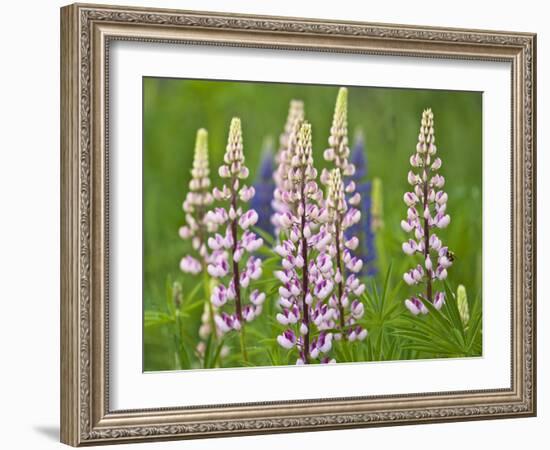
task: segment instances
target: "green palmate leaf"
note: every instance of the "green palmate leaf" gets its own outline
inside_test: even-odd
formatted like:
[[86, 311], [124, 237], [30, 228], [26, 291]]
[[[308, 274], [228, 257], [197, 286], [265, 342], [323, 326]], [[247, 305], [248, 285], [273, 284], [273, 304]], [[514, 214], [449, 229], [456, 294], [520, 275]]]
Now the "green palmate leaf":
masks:
[[468, 298], [470, 314], [470, 321], [477, 315], [482, 315], [482, 311], [481, 308], [482, 304], [480, 295], [478, 293], [478, 295], [474, 297], [470, 296]]
[[276, 284], [271, 287], [269, 287], [271, 288], [264, 293], [266, 293], [266, 297], [270, 297], [277, 293], [278, 293], [279, 286], [280, 285]]
[[211, 360], [208, 365], [208, 367], [216, 367], [219, 361], [220, 355], [224, 345], [225, 345], [225, 341], [222, 337], [217, 345], [215, 351], [212, 355]]
[[394, 336], [402, 340], [409, 341], [406, 343], [413, 346], [418, 345], [427, 346], [433, 349], [434, 352], [443, 350], [450, 353], [462, 353], [462, 348], [453, 340], [447, 339], [443, 336], [431, 333], [429, 327], [420, 327], [416, 328], [395, 330], [393, 333]]
[[389, 297], [393, 301], [389, 302], [389, 301], [386, 302], [387, 306], [384, 312], [383, 317], [383, 321], [392, 320], [403, 312], [403, 303], [400, 301], [395, 301], [397, 294], [401, 288], [402, 282], [399, 282], [392, 290]]
[[179, 349], [179, 353], [181, 368], [184, 369], [190, 369], [191, 367], [191, 362], [186, 346], [183, 341], [180, 344]]
[[434, 354], [442, 352], [457, 354], [462, 353], [460, 348], [446, 341], [431, 338], [424, 333], [413, 330], [401, 331], [395, 333], [394, 336], [409, 341], [404, 344], [403, 348], [414, 348], [412, 349], [429, 348]]
[[460, 353], [450, 352], [444, 349], [440, 349], [434, 346], [428, 346], [417, 344], [406, 344], [402, 347], [407, 350], [412, 350], [425, 353], [427, 358], [448, 357], [457, 357], [462, 356]]
[[151, 327], [158, 326], [171, 323], [175, 323], [175, 317], [163, 312], [150, 310], [146, 310], [143, 317], [144, 323], [144, 327]]
[[384, 328], [382, 328], [379, 334], [378, 339], [376, 342], [376, 352], [378, 356], [377, 358], [379, 362], [384, 360], [384, 355], [387, 353], [384, 351], [385, 343], [385, 339], [386, 333], [384, 332]]
[[366, 314], [367, 317], [372, 316], [375, 312], [375, 303], [372, 295], [371, 295], [366, 291], [362, 294], [361, 298], [362, 298], [365, 305], [365, 307], [370, 314]]
[[348, 346], [348, 342], [343, 340], [337, 342], [334, 346], [335, 351], [335, 355], [338, 361], [343, 362], [348, 362], [352, 361], [353, 357], [352, 355], [350, 346]]
[[381, 306], [381, 301], [376, 283], [373, 279], [371, 283], [372, 291], [373, 303], [374, 309], [377, 315], [380, 317], [382, 311]]
[[273, 236], [264, 230], [256, 226], [253, 226], [252, 229], [255, 233], [261, 237], [264, 241], [266, 243], [270, 246], [268, 247], [273, 247], [274, 241], [274, 240]]
[[[247, 334], [252, 337], [256, 339], [269, 339], [266, 337], [266, 333], [258, 331], [256, 328], [250, 326], [248, 327], [247, 328]], [[277, 339], [275, 338], [268, 338], [271, 339]]]
[[440, 314], [427, 300], [429, 311], [428, 317], [404, 317], [394, 332], [395, 336], [410, 340], [406, 348], [414, 348], [419, 350], [421, 346], [423, 351], [430, 347], [432, 352], [439, 353], [443, 351], [450, 354], [465, 354], [464, 343], [461, 338], [459, 333], [456, 333], [451, 323]]
[[246, 367], [254, 367], [256, 366], [253, 362], [249, 361], [240, 360], [239, 365], [239, 366]]
[[360, 343], [356, 342], [351, 345], [352, 361], [354, 362], [361, 361], [359, 353], [359, 344]]
[[362, 346], [358, 346], [358, 355], [359, 361], [366, 361], [368, 360], [366, 351], [367, 347], [366, 345], [360, 345]]
[[181, 311], [186, 313], [190, 313], [199, 307], [203, 307], [205, 301], [210, 299], [206, 299], [197, 297], [198, 292], [200, 291], [203, 286], [204, 282], [202, 280], [197, 282], [197, 283], [191, 291], [188, 296], [184, 297], [184, 300], [181, 307]]
[[385, 314], [386, 310], [386, 303], [387, 295], [389, 287], [389, 283], [391, 278], [392, 271], [392, 267], [393, 263], [390, 263], [390, 264], [386, 273], [381, 299], [380, 310], [383, 316]]
[[372, 346], [372, 342], [371, 338], [366, 340], [367, 344], [365, 350], [365, 359], [368, 361], [372, 361], [374, 360], [373, 355]]
[[263, 245], [265, 246], [262, 246], [257, 250], [256, 251], [258, 255], [265, 257], [268, 259], [270, 259], [275, 255], [276, 255], [272, 249]]
[[454, 347], [460, 347], [460, 342], [455, 341], [454, 336], [451, 332], [452, 327], [448, 321], [440, 322], [429, 315], [428, 317], [409, 317], [405, 319], [409, 324], [407, 329], [418, 329], [428, 336], [435, 337], [444, 342], [446, 341], [451, 343]]
[[457, 301], [454, 292], [446, 281], [444, 285], [445, 291], [445, 295], [446, 299], [445, 304], [443, 308], [444, 309], [455, 328], [457, 330], [461, 333], [461, 338], [463, 342], [465, 338], [464, 332], [464, 328], [457, 305]]
[[175, 314], [175, 308], [173, 296], [173, 289], [172, 280], [170, 276], [167, 276], [166, 279], [165, 294], [165, 298], [167, 309], [171, 315]]
[[262, 265], [273, 266], [279, 266], [281, 262], [281, 257], [277, 254], [273, 254], [275, 255], [271, 257], [264, 260]]
[[210, 363], [210, 356], [212, 349], [212, 334], [210, 334], [207, 339], [206, 342], [204, 354], [203, 359], [203, 368], [211, 368]]
[[275, 286], [275, 284], [279, 283], [278, 279], [273, 277], [273, 278], [264, 279], [259, 281], [255, 281], [254, 283], [254, 287], [257, 288], [263, 287], [268, 285], [273, 284], [278, 290], [278, 286]]
[[479, 307], [475, 307], [472, 311], [471, 316], [466, 334], [466, 344], [469, 355], [470, 354], [476, 355], [481, 354], [482, 346], [482, 316], [481, 311]]
[[[464, 341], [462, 335], [458, 335], [452, 330], [456, 330], [455, 329], [452, 324], [446, 316], [444, 316], [442, 312], [434, 307], [432, 303], [421, 297], [421, 300], [429, 311], [428, 320], [435, 319], [441, 327], [444, 332], [446, 330], [458, 339], [457, 343], [463, 350], [464, 346]], [[462, 329], [462, 324], [460, 324], [460, 329]]]
[[399, 354], [397, 345], [398, 339], [394, 338], [393, 339], [390, 334], [390, 336], [388, 336], [388, 343], [389, 343], [386, 355], [386, 360], [398, 360], [400, 355]]
[[274, 366], [278, 365], [278, 362], [275, 357], [273, 352], [269, 349], [267, 351], [268, 358], [271, 365]]
[[248, 346], [250, 347], [247, 347], [247, 352], [249, 356], [262, 355], [266, 353], [266, 351], [265, 347], [252, 346]]

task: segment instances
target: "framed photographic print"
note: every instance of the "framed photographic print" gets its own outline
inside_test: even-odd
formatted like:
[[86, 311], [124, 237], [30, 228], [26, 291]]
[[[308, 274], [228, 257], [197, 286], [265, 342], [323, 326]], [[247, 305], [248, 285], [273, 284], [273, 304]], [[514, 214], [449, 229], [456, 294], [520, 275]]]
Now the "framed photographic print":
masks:
[[528, 416], [536, 414], [535, 284], [536, 197], [535, 34], [454, 29], [75, 4], [61, 9], [62, 313], [61, 440], [71, 445], [99, 444]]

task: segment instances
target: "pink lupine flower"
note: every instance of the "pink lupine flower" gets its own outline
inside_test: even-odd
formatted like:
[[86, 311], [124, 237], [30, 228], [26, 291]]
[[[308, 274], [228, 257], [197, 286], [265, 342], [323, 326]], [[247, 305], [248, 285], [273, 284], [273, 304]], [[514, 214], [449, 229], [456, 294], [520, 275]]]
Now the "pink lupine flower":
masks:
[[367, 330], [363, 328], [360, 326], [355, 326], [348, 329], [347, 334], [347, 339], [352, 342], [358, 340], [356, 341], [361, 341], [365, 339], [366, 338], [368, 334]]
[[210, 186], [208, 158], [207, 131], [203, 129], [198, 129], [196, 138], [193, 165], [191, 172], [192, 179], [189, 183], [189, 190], [183, 203], [183, 209], [185, 213], [186, 224], [179, 229], [179, 234], [182, 239], [187, 240], [191, 239], [191, 242], [194, 254], [184, 256], [180, 263], [180, 268], [183, 272], [195, 275], [205, 269], [208, 259], [208, 251], [206, 245], [206, 235], [208, 231], [208, 227], [205, 217], [208, 207], [212, 204], [213, 200], [212, 194], [209, 192]]
[[[359, 239], [349, 234], [358, 228], [354, 226], [361, 221], [361, 211], [355, 207], [361, 200], [361, 194], [356, 191], [356, 184], [352, 177], [356, 171], [354, 164], [349, 161], [350, 153], [348, 142], [347, 119], [347, 88], [339, 88], [329, 140], [329, 147], [324, 154], [325, 160], [333, 164], [334, 168], [330, 171], [326, 169], [322, 172], [321, 180], [328, 188], [326, 205], [329, 218], [325, 228], [328, 234], [335, 237], [331, 240], [329, 252], [334, 257], [335, 267], [332, 275], [337, 287], [333, 292], [330, 303], [335, 305], [336, 317], [336, 329], [347, 339], [350, 335], [348, 331], [356, 325], [357, 318], [350, 309], [350, 305], [354, 305], [355, 311], [359, 311], [360, 300], [356, 298], [364, 292], [365, 287], [354, 274], [361, 272], [363, 268], [363, 260], [351, 253], [359, 246]], [[352, 335], [352, 340], [359, 336], [366, 337], [366, 333], [359, 332]]]
[[250, 295], [250, 300], [253, 304], [257, 306], [261, 306], [264, 302], [266, 297], [265, 293], [260, 292], [257, 288]]
[[445, 301], [445, 294], [442, 292], [436, 292], [435, 296], [434, 297], [434, 307], [439, 310], [443, 305]]
[[283, 347], [287, 349], [289, 349], [293, 348], [296, 344], [297, 343], [297, 339], [293, 331], [289, 329], [286, 329], [283, 333], [283, 334], [278, 336], [277, 339], [278, 343]]
[[196, 259], [189, 255], [187, 255], [181, 259], [180, 263], [180, 267], [183, 272], [190, 273], [195, 275], [201, 272], [203, 268], [200, 262]]
[[[219, 175], [227, 181], [221, 189], [214, 189], [214, 197], [225, 204], [206, 213], [206, 220], [214, 227], [225, 229], [225, 233], [216, 233], [208, 238], [208, 247], [212, 253], [207, 269], [208, 273], [219, 281], [211, 296], [212, 303], [216, 308], [226, 307], [229, 311], [218, 312], [215, 317], [215, 322], [221, 334], [233, 330], [239, 331], [243, 329], [245, 322], [250, 322], [261, 313], [265, 295], [256, 289], [249, 294], [249, 304], [245, 304], [246, 297], [243, 290], [248, 288], [251, 282], [258, 279], [262, 272], [262, 261], [251, 254], [263, 245], [263, 240], [249, 229], [258, 221], [258, 214], [253, 210], [243, 210], [246, 204], [254, 195], [254, 189], [242, 184], [242, 180], [246, 179], [249, 173], [244, 163], [241, 124], [237, 117], [231, 120], [228, 142], [224, 158], [224, 163], [219, 170]], [[243, 357], [246, 358], [246, 353], [243, 347]]]
[[405, 300], [405, 305], [413, 315], [418, 315], [419, 313], [426, 314], [428, 313], [428, 310], [421, 300], [416, 297], [412, 297], [409, 299]]
[[[423, 112], [416, 151], [410, 158], [410, 163], [414, 170], [410, 171], [407, 178], [408, 182], [413, 186], [413, 191], [405, 193], [404, 200], [407, 206], [407, 219], [401, 222], [401, 228], [408, 233], [414, 233], [414, 239], [410, 239], [403, 244], [403, 252], [408, 255], [421, 255], [422, 263], [405, 273], [403, 277], [404, 281], [411, 286], [425, 283], [426, 289], [421, 296], [434, 305], [435, 309], [440, 309], [446, 300], [443, 292], [433, 292], [433, 282], [447, 279], [447, 270], [452, 264], [452, 256], [447, 247], [443, 246], [441, 239], [434, 233], [435, 229], [446, 228], [450, 222], [450, 217], [446, 212], [448, 194], [442, 190], [445, 183], [445, 178], [437, 172], [442, 166], [440, 157], [434, 158], [437, 151], [435, 143], [433, 114], [430, 108]], [[419, 296], [405, 300], [405, 305], [413, 315], [429, 313]]]
[[280, 345], [287, 349], [296, 348], [298, 353], [297, 364], [308, 364], [330, 351], [332, 335], [328, 330], [334, 328], [333, 311], [324, 301], [333, 290], [333, 280], [326, 275], [332, 265], [330, 256], [324, 252], [332, 237], [324, 227], [328, 217], [323, 206], [322, 192], [316, 184], [317, 173], [313, 165], [311, 142], [311, 125], [301, 122], [297, 140], [290, 143], [287, 156], [289, 165], [284, 177], [281, 181], [278, 197], [284, 204], [283, 210], [279, 210], [275, 221], [280, 227], [279, 234], [280, 242], [274, 249], [281, 258], [282, 269], [273, 273], [282, 283], [279, 289], [279, 305], [282, 311], [277, 314], [277, 320], [288, 328], [277, 339]]

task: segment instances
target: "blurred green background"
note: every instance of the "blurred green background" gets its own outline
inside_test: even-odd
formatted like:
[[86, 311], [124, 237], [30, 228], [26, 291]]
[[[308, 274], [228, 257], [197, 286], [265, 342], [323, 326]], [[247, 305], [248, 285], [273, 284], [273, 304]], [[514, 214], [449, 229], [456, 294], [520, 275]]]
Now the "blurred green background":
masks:
[[[178, 270], [180, 258], [188, 252], [190, 245], [179, 238], [178, 229], [185, 222], [181, 206], [187, 191], [197, 128], [207, 128], [209, 135], [209, 154], [212, 183], [219, 186], [217, 167], [222, 162], [231, 118], [238, 115], [242, 121], [245, 157], [253, 180], [260, 161], [262, 144], [265, 138], [271, 136], [277, 144], [287, 115], [290, 99], [304, 100], [306, 118], [312, 125], [315, 162], [318, 169], [323, 167], [322, 153], [327, 144], [338, 86], [330, 86], [143, 78], [143, 309], [166, 310], [166, 285], [177, 279], [183, 283], [184, 294], [193, 288], [194, 279]], [[402, 198], [408, 187], [409, 157], [415, 149], [422, 110], [430, 106], [434, 112], [436, 141], [443, 164], [440, 173], [446, 177], [445, 190], [449, 193], [448, 211], [452, 219], [450, 226], [438, 234], [456, 255], [455, 263], [448, 272], [451, 286], [465, 285], [470, 296], [481, 296], [482, 194], [482, 94], [475, 92], [359, 87], [349, 87], [348, 125], [351, 142], [355, 130], [361, 129], [365, 137], [369, 180], [376, 176], [382, 180], [384, 228], [377, 235], [379, 254], [377, 284], [381, 284], [389, 264], [393, 263], [392, 283], [398, 285], [396, 300], [400, 302], [414, 293], [413, 289], [400, 282], [403, 271], [413, 266], [415, 260], [402, 254], [401, 245], [406, 236], [399, 226], [407, 211]], [[144, 334], [144, 370], [173, 369], [173, 354], [165, 349], [172, 338], [167, 327], [151, 327]], [[195, 340], [202, 310], [198, 308], [188, 320], [187, 336], [190, 342]]]

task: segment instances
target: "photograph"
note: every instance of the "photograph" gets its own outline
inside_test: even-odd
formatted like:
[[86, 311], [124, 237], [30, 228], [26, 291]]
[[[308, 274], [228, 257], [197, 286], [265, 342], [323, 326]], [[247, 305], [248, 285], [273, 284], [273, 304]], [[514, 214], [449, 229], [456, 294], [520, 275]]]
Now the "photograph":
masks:
[[358, 364], [450, 358], [483, 357], [482, 236], [482, 92], [471, 91], [143, 77], [142, 223], [143, 233], [143, 372], [327, 364]]

